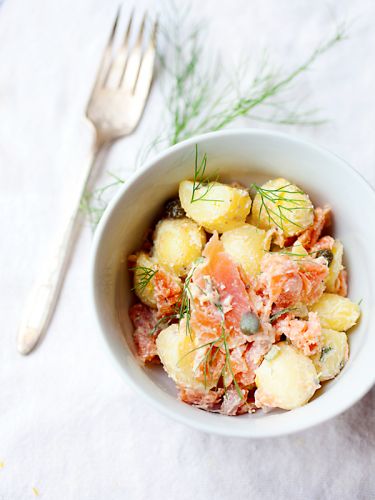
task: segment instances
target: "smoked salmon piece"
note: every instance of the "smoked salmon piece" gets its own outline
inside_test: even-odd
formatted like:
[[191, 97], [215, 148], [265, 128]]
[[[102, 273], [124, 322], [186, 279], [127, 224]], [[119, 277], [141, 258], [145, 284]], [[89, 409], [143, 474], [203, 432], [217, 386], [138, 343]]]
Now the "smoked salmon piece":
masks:
[[206, 246], [203, 252], [204, 262], [198, 265], [192, 276], [193, 294], [193, 305], [191, 315], [191, 324], [193, 329], [202, 340], [210, 341], [223, 336], [223, 326], [225, 329], [227, 342], [229, 349], [246, 343], [248, 339], [242, 333], [240, 329], [240, 323], [243, 313], [251, 310], [251, 305], [244, 282], [242, 280], [237, 266], [225, 251], [216, 231]]
[[141, 303], [137, 303], [130, 308], [129, 315], [134, 327], [133, 336], [137, 351], [137, 354], [140, 360], [144, 362], [149, 361], [155, 361], [157, 357], [156, 338], [159, 332], [157, 331], [153, 332], [157, 323], [157, 315], [156, 311]]
[[[246, 405], [248, 404], [246, 403], [248, 392], [247, 390], [241, 390], [243, 396], [241, 399], [235, 387], [231, 387], [226, 390], [223, 399], [219, 412], [222, 414], [230, 416], [234, 416], [242, 413], [246, 413], [248, 411]], [[244, 407], [244, 411], [240, 410]]]
[[182, 289], [179, 280], [171, 274], [161, 269], [158, 270], [153, 279], [154, 289], [154, 294], [159, 318], [176, 314], [181, 298]]
[[316, 259], [307, 258], [299, 260], [299, 274], [303, 283], [303, 291], [301, 299], [301, 302], [307, 305], [311, 305], [319, 299], [323, 293], [325, 288], [325, 284], [324, 281], [328, 275], [329, 269], [323, 256]]
[[322, 250], [332, 250], [333, 247], [335, 242], [334, 238], [330, 236], [324, 236], [317, 241], [313, 247], [311, 247], [311, 253], [313, 253]]
[[315, 245], [319, 239], [321, 235], [323, 230], [330, 224], [331, 220], [331, 208], [327, 205], [322, 208], [318, 207], [314, 209], [314, 221], [312, 225], [304, 231], [301, 234], [298, 238], [298, 241], [302, 244], [305, 249], [309, 251]]
[[301, 259], [293, 259], [287, 255], [269, 253], [264, 256], [261, 265], [260, 287], [264, 288], [272, 303], [279, 307], [284, 308], [291, 307], [300, 302], [310, 305], [318, 300], [324, 291], [324, 280], [328, 274], [328, 268], [324, 258], [313, 259], [309, 257]]
[[218, 411], [220, 407], [222, 398], [224, 393], [224, 389], [217, 389], [216, 391], [212, 390], [205, 392], [190, 388], [179, 386], [179, 396], [180, 400], [204, 410], [209, 411]]
[[344, 297], [346, 297], [348, 293], [348, 275], [346, 270], [341, 270], [336, 281], [335, 286], [335, 293]]
[[212, 381], [216, 386], [223, 372], [224, 367], [225, 363], [225, 355], [219, 347], [211, 347], [207, 346], [199, 350], [200, 361], [198, 359], [198, 365], [195, 372], [195, 378], [204, 384], [211, 384]]
[[278, 320], [275, 325], [276, 330], [287, 337], [295, 347], [301, 350], [305, 355], [310, 356], [316, 353], [320, 347], [321, 341], [321, 325], [317, 314], [311, 311], [308, 315], [308, 320], [296, 319], [289, 314], [287, 318]]
[[293, 305], [300, 301], [302, 293], [303, 285], [302, 280], [299, 274], [299, 268], [296, 260], [291, 259], [287, 255], [273, 254], [265, 254], [262, 260], [261, 265], [260, 288], [264, 288], [272, 303], [283, 308]]

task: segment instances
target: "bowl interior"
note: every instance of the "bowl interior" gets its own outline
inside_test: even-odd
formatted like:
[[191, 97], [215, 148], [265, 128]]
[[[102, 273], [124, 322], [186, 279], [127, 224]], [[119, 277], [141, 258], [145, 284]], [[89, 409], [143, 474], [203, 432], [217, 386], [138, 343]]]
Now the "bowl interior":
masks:
[[[340, 159], [324, 150], [280, 134], [247, 130], [204, 135], [171, 148], [147, 165], [124, 186], [107, 210], [95, 236], [93, 267], [93, 285], [94, 299], [106, 347], [128, 382], [164, 412], [201, 429], [228, 435], [262, 437], [297, 431], [329, 418], [348, 407], [371, 387], [375, 377], [375, 372], [369, 353], [375, 346], [369, 327], [373, 314], [370, 309], [373, 291], [371, 283], [374, 275], [374, 260], [370, 256], [375, 243], [375, 230], [369, 219], [375, 210], [375, 196], [366, 182]], [[127, 310], [134, 299], [126, 266], [127, 256], [139, 248], [146, 230], [151, 226], [165, 201], [176, 194], [180, 180], [192, 177], [196, 143], [201, 153], [208, 153], [207, 174], [219, 173], [221, 181], [235, 181], [248, 185], [275, 177], [284, 177], [298, 185], [309, 194], [315, 206], [328, 203], [332, 207], [334, 216], [334, 236], [344, 243], [345, 263], [349, 272], [349, 297], [354, 301], [361, 300], [362, 316], [360, 323], [349, 335], [350, 355], [348, 363], [336, 379], [324, 384], [315, 397], [305, 406], [289, 412], [275, 411], [266, 414], [262, 412], [234, 418], [204, 412], [179, 402], [176, 398], [177, 391], [160, 366], [143, 367], [136, 360], [131, 326]]]

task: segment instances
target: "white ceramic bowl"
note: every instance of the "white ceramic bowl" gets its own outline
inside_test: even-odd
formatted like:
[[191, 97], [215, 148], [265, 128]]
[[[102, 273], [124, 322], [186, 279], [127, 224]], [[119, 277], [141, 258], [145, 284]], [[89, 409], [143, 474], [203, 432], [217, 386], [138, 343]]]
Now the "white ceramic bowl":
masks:
[[[373, 302], [375, 271], [375, 227], [373, 220], [375, 209], [375, 195], [369, 185], [344, 161], [326, 150], [280, 133], [246, 129], [212, 133], [199, 136], [168, 149], [149, 162], [126, 182], [109, 205], [97, 229], [93, 248], [92, 271], [92, 289], [96, 313], [101, 327], [103, 350], [107, 351], [126, 382], [164, 413], [182, 422], [204, 431], [231, 436], [260, 438], [285, 434], [308, 428], [341, 413], [361, 398], [372, 386], [375, 380], [375, 336], [370, 327], [375, 321]], [[334, 235], [344, 242], [346, 264], [349, 271], [349, 297], [356, 302], [362, 299], [362, 319], [349, 335], [350, 343], [350, 357], [344, 369], [336, 379], [327, 383], [307, 405], [289, 412], [277, 411], [232, 417], [204, 412], [179, 401], [176, 397], [176, 388], [161, 367], [143, 367], [137, 362], [132, 337], [132, 328], [127, 312], [133, 300], [126, 264], [126, 257], [139, 247], [145, 232], [166, 200], [177, 193], [178, 185], [181, 180], [192, 177], [195, 143], [208, 157], [208, 174], [219, 169], [222, 180], [236, 180], [246, 185], [279, 176], [289, 179], [307, 191], [315, 204], [330, 203], [334, 214]]]

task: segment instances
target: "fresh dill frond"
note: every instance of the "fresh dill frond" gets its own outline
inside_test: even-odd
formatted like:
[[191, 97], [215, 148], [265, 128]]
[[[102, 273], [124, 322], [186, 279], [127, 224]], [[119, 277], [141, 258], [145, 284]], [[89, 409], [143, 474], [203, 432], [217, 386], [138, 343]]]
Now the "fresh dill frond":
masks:
[[[325, 122], [322, 118], [318, 117], [315, 109], [305, 109], [305, 99], [296, 105], [295, 96], [291, 94], [294, 82], [303, 74], [307, 72], [319, 57], [346, 38], [346, 26], [342, 24], [337, 26], [333, 35], [326, 41], [318, 45], [304, 61], [288, 71], [273, 66], [264, 54], [252, 73], [250, 70], [250, 61], [241, 63], [241, 89], [232, 78], [225, 80], [219, 58], [210, 56], [211, 64], [207, 64], [207, 54], [204, 24], [192, 24], [188, 9], [184, 9], [180, 6], [174, 7], [170, 17], [161, 29], [168, 49], [159, 55], [169, 89], [164, 96], [170, 114], [169, 125], [165, 140], [165, 144], [174, 144], [200, 133], [221, 130], [241, 117], [287, 125], [318, 125]], [[236, 74], [236, 68], [231, 68], [230, 74]], [[262, 115], [258, 110], [266, 111]]]
[[186, 353], [178, 360], [177, 365], [190, 354], [199, 350], [205, 347], [209, 346], [214, 345], [221, 340], [221, 336], [213, 340], [200, 345], [190, 350]]
[[[211, 199], [207, 198], [208, 193], [209, 193], [213, 186], [212, 180], [205, 175], [207, 163], [207, 154], [205, 153], [200, 161], [198, 159], [198, 146], [196, 143], [195, 148], [195, 160], [194, 167], [193, 186], [191, 199], [190, 201], [191, 203], [199, 201], [214, 202], [223, 202], [223, 200], [217, 199]], [[203, 189], [203, 192], [198, 194], [197, 192]]]
[[289, 308], [284, 308], [270, 316], [269, 320], [271, 324], [272, 323], [277, 319], [284, 314], [288, 312], [291, 312], [297, 310], [297, 308], [287, 307]]
[[97, 200], [95, 192], [91, 193], [87, 191], [83, 195], [80, 202], [80, 211], [84, 214], [93, 230], [96, 227], [100, 220], [102, 216], [107, 205], [107, 203], [100, 204], [99, 198]]
[[280, 125], [307, 127], [317, 127], [325, 124], [329, 121], [324, 118], [320, 118], [318, 114], [321, 111], [317, 109], [312, 109], [305, 111], [293, 110], [289, 110], [281, 106], [279, 106], [275, 103], [270, 103], [266, 106], [269, 110], [273, 111], [270, 116], [263, 116], [259, 114], [251, 113], [251, 119], [263, 123], [268, 123]]
[[[221, 340], [220, 336], [219, 339], [212, 341], [208, 345], [204, 346], [209, 348], [208, 349], [207, 351], [200, 362], [199, 361], [198, 367], [203, 364], [203, 370], [204, 386], [206, 390], [207, 388], [207, 383], [209, 379], [210, 376], [209, 371], [211, 366], [212, 368], [212, 364], [214, 360], [214, 358], [220, 350], [220, 346], [215, 345], [216, 343], [217, 342]], [[214, 347], [216, 351], [212, 354]]]
[[284, 249], [276, 251], [264, 250], [264, 252], [273, 255], [284, 255], [291, 258], [291, 260], [298, 261], [296, 262], [301, 263], [307, 260], [309, 260], [309, 258], [313, 258], [315, 252], [298, 253], [298, 252], [289, 251], [285, 249]]
[[[228, 370], [231, 376], [237, 393], [241, 400], [245, 399], [244, 398], [243, 394], [235, 378], [230, 358], [230, 353], [229, 348], [227, 342], [225, 322], [225, 317], [223, 308], [220, 302], [217, 304], [215, 304], [217, 308], [221, 314], [221, 328], [223, 343], [225, 354], [225, 371]], [[222, 381], [225, 389], [225, 375]]]
[[301, 253], [293, 252], [285, 250], [280, 250], [282, 251], [274, 252], [267, 252], [270, 253], [274, 253], [282, 255], [300, 257], [306, 257], [310, 255], [312, 255], [312, 253]]
[[263, 117], [253, 114], [254, 109], [263, 109], [275, 107], [275, 98], [281, 96], [285, 91], [290, 90], [291, 86], [302, 74], [307, 72], [319, 57], [323, 55], [338, 43], [347, 38], [346, 26], [343, 24], [337, 26], [336, 32], [327, 41], [322, 43], [299, 65], [288, 72], [285, 72], [281, 69], [273, 69], [267, 61], [261, 61], [253, 79], [233, 102], [231, 106], [226, 105], [224, 109], [220, 110], [212, 117], [208, 120], [205, 120], [205, 126], [208, 126], [210, 130], [220, 130], [241, 116], [263, 121], [288, 125], [292, 124], [305, 125], [317, 125], [325, 120], [317, 118], [313, 120], [310, 118], [315, 114], [314, 110], [291, 112], [290, 108], [293, 101], [292, 99], [288, 100], [287, 106], [279, 107], [279, 111], [276, 115], [272, 114]]
[[157, 269], [154, 269], [143, 266], [136, 266], [128, 269], [131, 271], [135, 271], [133, 272], [137, 273], [138, 281], [136, 285], [132, 288], [132, 290], [136, 290], [142, 293], [149, 284], [158, 271]]
[[192, 296], [190, 288], [190, 285], [196, 266], [193, 266], [185, 279], [182, 290], [180, 306], [178, 308], [177, 313], [177, 317], [179, 321], [184, 318], [186, 322], [186, 334], [189, 334], [191, 338], [191, 329], [190, 325], [191, 313], [191, 304]]
[[161, 325], [168, 326], [170, 325], [172, 321], [178, 318], [177, 314], [172, 314], [164, 316], [158, 320], [154, 326], [150, 331], [150, 335], [154, 335], [159, 329], [159, 328]]
[[87, 190], [85, 192], [81, 199], [80, 208], [81, 212], [87, 217], [92, 229], [95, 229], [101, 218], [113, 194], [119, 186], [123, 184], [125, 180], [115, 174], [108, 172], [108, 174], [113, 180], [102, 187], [95, 189], [91, 192]]
[[[241, 400], [245, 399], [244, 398], [243, 394], [235, 378], [230, 358], [230, 353], [227, 342], [226, 338], [225, 325], [224, 321], [222, 321], [222, 328], [223, 342], [225, 353], [225, 365], [226, 369], [228, 369], [232, 377], [233, 382], [237, 393]], [[225, 382], [225, 377], [223, 377], [223, 384], [226, 389]]]
[[[260, 197], [260, 207], [258, 213], [258, 222], [260, 220], [263, 210], [267, 213], [268, 222], [273, 224], [283, 231], [284, 229], [284, 223], [287, 222], [299, 228], [303, 229], [303, 227], [295, 221], [290, 218], [290, 213], [292, 213], [296, 210], [312, 210], [312, 206], [308, 205], [305, 199], [294, 198], [287, 195], [294, 194], [305, 195], [304, 191], [298, 189], [288, 189], [292, 184], [287, 184], [278, 188], [271, 189], [269, 188], [265, 188], [255, 183], [250, 185], [250, 190], [254, 190]], [[293, 206], [288, 206], [289, 204]]]

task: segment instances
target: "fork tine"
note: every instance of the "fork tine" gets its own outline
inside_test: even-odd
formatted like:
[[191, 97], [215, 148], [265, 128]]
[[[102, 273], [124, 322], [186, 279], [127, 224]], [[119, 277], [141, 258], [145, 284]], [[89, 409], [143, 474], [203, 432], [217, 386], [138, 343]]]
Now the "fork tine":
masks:
[[120, 5], [117, 12], [107, 44], [103, 52], [102, 58], [99, 67], [94, 85], [94, 90], [103, 85], [106, 79], [110, 62], [112, 51], [113, 42], [115, 37], [121, 12], [121, 5]]
[[135, 44], [130, 53], [127, 62], [126, 66], [124, 69], [120, 84], [123, 88], [128, 90], [133, 93], [134, 89], [137, 79], [140, 67], [142, 51], [142, 43], [145, 25], [146, 19], [146, 14], [144, 14], [139, 31]]
[[134, 7], [131, 12], [130, 18], [124, 38], [123, 43], [123, 47], [125, 47], [125, 49], [128, 45], [131, 29], [134, 15]]
[[149, 44], [142, 58], [140, 67], [138, 75], [134, 87], [134, 92], [139, 98], [146, 99], [150, 88], [153, 75], [157, 40], [158, 20], [156, 20], [154, 24]]
[[156, 21], [155, 21], [151, 37], [151, 42], [156, 50], [157, 38], [159, 23], [157, 18]]
[[145, 13], [142, 19], [141, 25], [140, 28], [136, 42], [135, 46], [139, 46], [140, 47], [142, 43], [143, 34], [146, 20], [146, 13]]
[[128, 56], [128, 48], [130, 35], [133, 21], [134, 9], [130, 16], [127, 28], [124, 37], [122, 44], [118, 50], [117, 54], [114, 58], [108, 70], [108, 73], [105, 82], [104, 82], [106, 86], [112, 88], [116, 88], [120, 86], [124, 72], [126, 67]]

